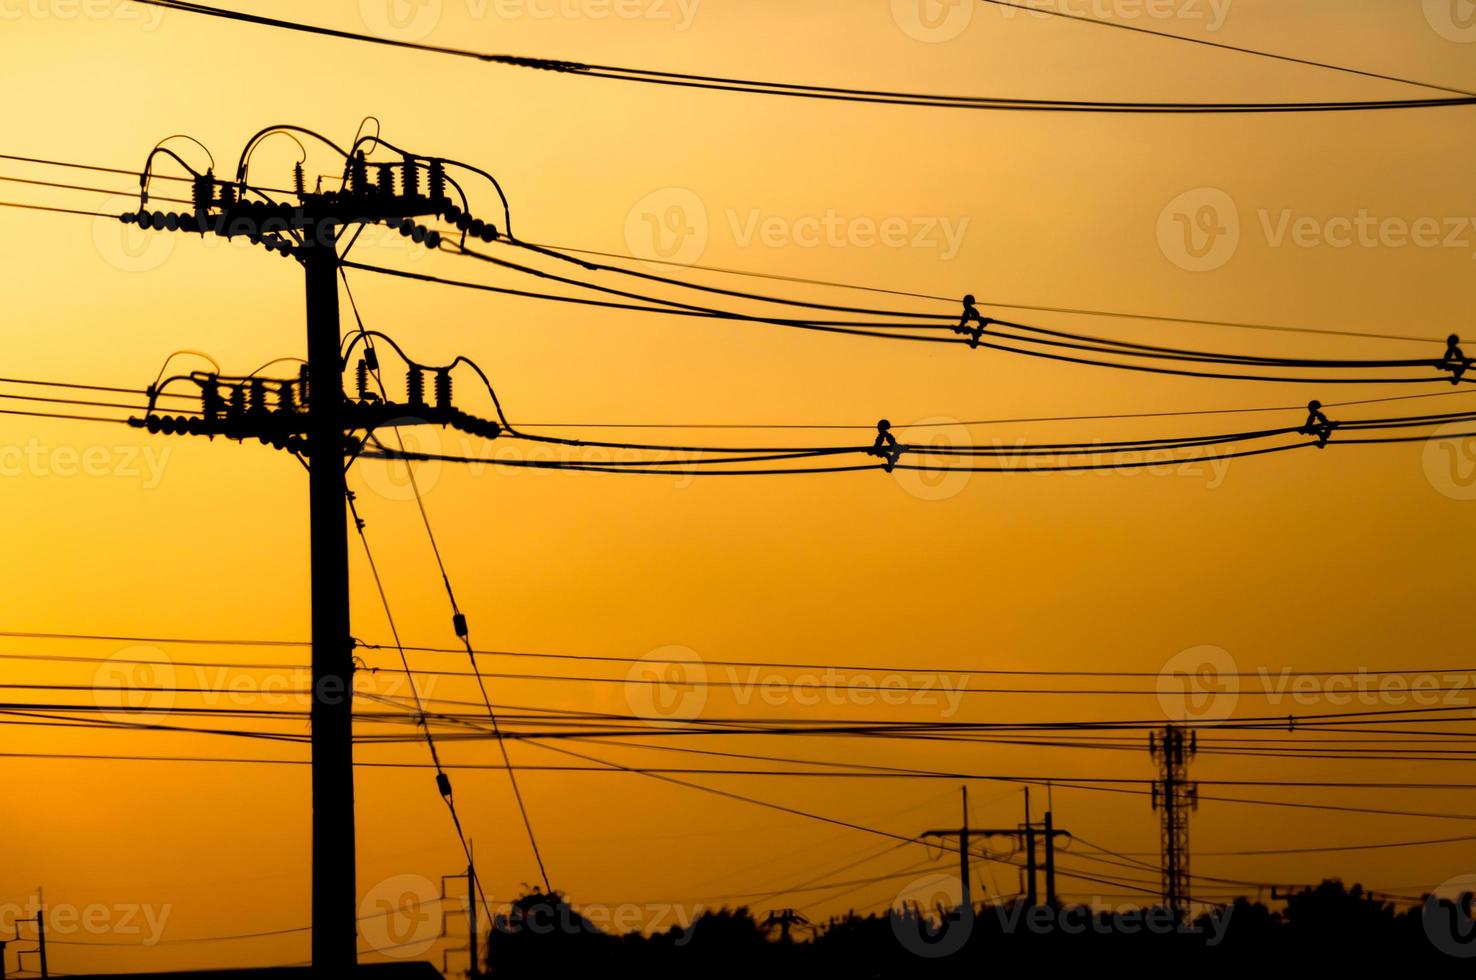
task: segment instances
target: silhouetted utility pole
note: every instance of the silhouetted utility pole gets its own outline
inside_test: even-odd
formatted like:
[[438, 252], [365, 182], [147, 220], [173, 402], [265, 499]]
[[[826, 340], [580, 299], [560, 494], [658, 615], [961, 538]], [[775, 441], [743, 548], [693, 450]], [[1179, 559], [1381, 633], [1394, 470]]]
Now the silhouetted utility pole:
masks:
[[[38, 909], [36, 917], [40, 973], [43, 980], [49, 977], [45, 928], [44, 902]], [[38, 888], [38, 899], [41, 892]]]
[[960, 864], [960, 889], [961, 899], [960, 908], [971, 915], [973, 910], [970, 877], [971, 872], [969, 843], [970, 839], [967, 786], [962, 787], [962, 811], [963, 821], [961, 827], [956, 829], [930, 830], [922, 834], [922, 838], [957, 839]]
[[[37, 931], [37, 949], [17, 949], [17, 970], [26, 973], [21, 957], [31, 953], [39, 954], [39, 975], [44, 978], [49, 977], [45, 931], [44, 904], [44, 891], [38, 887], [37, 892], [38, 911], [35, 917], [35, 923]], [[20, 920], [13, 927], [13, 935], [8, 938], [0, 939], [0, 980], [5, 980], [7, 973], [5, 958], [6, 949], [10, 944], [23, 941], [20, 932]]]
[[1052, 811], [1046, 810], [1041, 831], [1044, 841], [1045, 857], [1046, 903], [1053, 907], [1057, 904], [1057, 896], [1055, 872], [1054, 841], [1057, 836], [1070, 836], [1068, 831], [1055, 829]]
[[[482, 974], [479, 940], [478, 901], [478, 881], [474, 860], [469, 860], [467, 869], [468, 885], [468, 920], [470, 963], [468, 974], [470, 980], [479, 980]], [[471, 852], [470, 841], [467, 851]]]
[[1025, 821], [1015, 828], [978, 828], [974, 833], [980, 836], [1010, 837], [1020, 842], [1025, 853], [1025, 900], [1028, 907], [1039, 903], [1038, 885], [1039, 869], [1037, 861], [1038, 842], [1044, 840], [1045, 850], [1046, 901], [1054, 906], [1056, 899], [1054, 849], [1054, 839], [1059, 836], [1070, 837], [1069, 831], [1054, 828], [1053, 816], [1050, 810], [1046, 812], [1043, 824], [1032, 821], [1028, 787], [1024, 790], [1025, 804]]
[[[362, 152], [349, 163], [342, 191], [307, 192], [300, 164], [295, 172], [295, 204], [246, 200], [251, 190], [240, 173], [235, 183], [217, 180], [209, 173], [194, 177], [194, 213], [181, 215], [142, 210], [148, 194], [141, 192], [141, 211], [121, 218], [143, 227], [245, 238], [302, 264], [306, 286], [307, 365], [298, 379], [236, 378], [196, 374], [183, 379], [198, 385], [202, 406], [195, 415], [156, 416], [157, 385], [149, 389], [149, 417], [129, 421], [153, 432], [250, 438], [294, 452], [308, 464], [311, 562], [312, 661], [311, 740], [312, 772], [312, 965], [322, 975], [347, 975], [356, 965], [356, 906], [354, 796], [352, 744], [352, 645], [349, 614], [345, 456], [354, 457], [364, 445], [353, 433], [388, 425], [436, 423], [495, 438], [499, 427], [451, 408], [450, 368], [437, 369], [435, 408], [425, 405], [422, 369], [412, 364], [406, 405], [365, 397], [345, 403], [338, 296], [340, 230], [349, 225], [383, 222], [434, 249], [441, 236], [411, 221], [423, 216], [466, 217], [447, 197], [443, 161], [406, 156], [403, 166], [377, 165], [378, 182], [371, 182]], [[438, 774], [441, 795], [450, 796], [449, 780]], [[278, 395], [275, 405], [267, 405], [268, 387]], [[421, 193], [421, 177], [429, 174], [428, 193]]]
[[313, 832], [312, 958], [315, 969], [352, 970], [356, 963], [356, 905], [354, 790], [352, 743], [352, 642], [349, 615], [347, 551], [346, 476], [343, 460], [343, 399], [339, 336], [337, 229], [343, 217], [322, 204], [308, 211], [299, 257], [305, 272], [307, 320], [307, 373], [311, 394], [308, 406], [312, 672], [311, 729]]
[[[479, 896], [478, 881], [474, 860], [469, 860], [466, 871], [460, 874], [441, 876], [441, 899], [443, 907], [450, 898], [445, 884], [449, 881], [465, 878], [467, 883], [467, 902], [466, 913], [468, 929], [468, 945], [466, 949], [470, 959], [467, 975], [470, 980], [478, 980], [483, 976], [479, 932]], [[460, 948], [447, 948], [442, 952], [443, 974], [450, 974], [449, 958], [452, 954], [460, 952]], [[468, 853], [472, 850], [468, 841]]]
[[1161, 841], [1162, 900], [1178, 920], [1185, 916], [1190, 898], [1189, 887], [1189, 812], [1197, 807], [1197, 785], [1187, 780], [1188, 763], [1197, 750], [1195, 732], [1185, 733], [1180, 727], [1170, 724], [1160, 733], [1150, 733], [1150, 753], [1160, 764], [1161, 778], [1153, 784], [1152, 805], [1162, 812]]
[[1030, 801], [1030, 790], [1028, 786], [1024, 790], [1025, 821], [1021, 826], [1021, 838], [1025, 844], [1027, 873], [1026, 894], [1027, 905], [1032, 907], [1038, 904], [1035, 825], [1032, 820]]

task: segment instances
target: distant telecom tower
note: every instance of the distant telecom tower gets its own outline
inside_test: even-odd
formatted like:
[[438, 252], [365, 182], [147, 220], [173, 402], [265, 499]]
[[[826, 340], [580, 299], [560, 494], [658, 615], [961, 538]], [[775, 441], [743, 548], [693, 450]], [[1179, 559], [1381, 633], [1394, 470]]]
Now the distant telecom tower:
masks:
[[1195, 732], [1186, 733], [1176, 725], [1167, 725], [1161, 733], [1150, 732], [1150, 754], [1160, 764], [1161, 778], [1153, 784], [1152, 801], [1154, 809], [1162, 812], [1161, 839], [1162, 900], [1178, 920], [1186, 917], [1190, 900], [1189, 881], [1189, 812], [1198, 807], [1197, 785], [1188, 780], [1188, 762], [1197, 753]]

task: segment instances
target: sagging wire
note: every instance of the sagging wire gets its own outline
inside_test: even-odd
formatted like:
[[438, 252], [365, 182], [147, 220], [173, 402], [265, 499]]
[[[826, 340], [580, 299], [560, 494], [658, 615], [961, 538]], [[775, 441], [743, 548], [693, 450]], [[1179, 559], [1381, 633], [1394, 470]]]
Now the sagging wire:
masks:
[[[346, 502], [362, 545], [368, 566], [382, 605], [393, 642], [409, 683], [415, 710], [416, 726], [422, 729], [432, 762], [436, 771], [435, 779], [438, 791], [446, 805], [469, 866], [474, 864], [471, 848], [455, 805], [452, 783], [449, 775], [442, 766], [435, 740], [427, 720], [423, 701], [405, 651], [380, 574], [365, 532], [366, 523], [358, 512], [355, 493], [345, 490]], [[477, 896], [490, 915], [490, 906], [479, 881], [473, 876]]]
[[[465, 649], [509, 778], [509, 782], [547, 895], [552, 894], [553, 890], [537, 839], [496, 713], [487, 691], [470, 639], [466, 617], [456, 600], [446, 567], [415, 476], [412, 463], [407, 459], [405, 465], [408, 480], [440, 574], [452, 611], [453, 630]], [[365, 327], [341, 265], [339, 270], [360, 335], [365, 339], [366, 351], [372, 351], [373, 339]], [[372, 372], [382, 397], [387, 399], [387, 392], [378, 369]], [[395, 436], [400, 448], [404, 452], [403, 438], [396, 427]]]

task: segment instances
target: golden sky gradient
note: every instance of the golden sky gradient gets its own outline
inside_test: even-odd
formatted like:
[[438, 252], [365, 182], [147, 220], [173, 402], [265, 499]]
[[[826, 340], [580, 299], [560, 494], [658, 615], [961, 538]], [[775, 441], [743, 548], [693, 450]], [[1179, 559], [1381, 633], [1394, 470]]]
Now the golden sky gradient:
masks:
[[[682, 200], [706, 239], [660, 242], [706, 264], [1000, 301], [1442, 338], [1470, 327], [1476, 211], [1472, 109], [1278, 116], [1073, 116], [848, 105], [662, 88], [504, 68], [111, 3], [0, 0], [0, 152], [135, 169], [161, 137], [188, 132], [231, 171], [244, 139], [274, 122], [312, 126], [344, 144], [370, 113], [395, 144], [483, 165], [501, 180], [524, 240], [619, 252], [651, 246], [647, 218]], [[1157, 473], [950, 477], [940, 486], [898, 473], [699, 481], [427, 465], [425, 503], [479, 647], [630, 657], [677, 645], [705, 658], [903, 666], [1155, 672], [1184, 649], [1225, 649], [1242, 669], [1356, 670], [1469, 663], [1468, 480], [1416, 445], [1273, 456]], [[1264, 424], [1300, 423], [1297, 404], [1409, 393], [1404, 386], [1311, 388], [1151, 377], [975, 352], [540, 303], [349, 273], [364, 320], [430, 363], [467, 353], [488, 369], [513, 422], [894, 423], [1278, 406]], [[1418, 89], [958, 2], [919, 13], [908, 0], [644, 1], [637, 16], [593, 17], [600, 3], [254, 2], [250, 10], [358, 31], [390, 30], [387, 11], [413, 16], [404, 36], [481, 50], [820, 84], [1025, 97], [1200, 101], [1414, 97]], [[39, 446], [41, 463], [6, 464], [2, 629], [166, 636], [303, 638], [308, 634], [306, 480], [296, 461], [258, 446], [144, 435], [123, 427], [0, 416], [0, 447]], [[308, 922], [308, 784], [306, 767], [0, 759], [9, 801], [0, 814], [0, 901], [21, 903], [42, 884], [49, 904], [169, 907], [164, 939], [300, 927]], [[186, 235], [154, 236], [85, 218], [0, 208], [5, 306], [0, 375], [143, 387], [172, 350], [203, 349], [235, 373], [304, 349], [301, 271], [273, 255]], [[554, 883], [577, 902], [719, 904], [724, 896], [777, 891], [884, 845], [883, 839], [627, 775], [528, 773], [522, 780]], [[1455, 85], [1476, 85], [1476, 39], [1416, 0], [1235, 0], [1217, 25], [1207, 0], [1160, 19], [1125, 1], [1104, 7], [1120, 21]], [[463, 863], [428, 770], [363, 768], [357, 776], [360, 892], [407, 874], [435, 881]], [[783, 755], [1001, 774], [1151, 778], [1148, 752], [758, 738], [682, 744]], [[415, 507], [387, 463], [363, 462], [350, 472], [402, 634], [420, 644], [450, 644], [449, 613]], [[1460, 836], [1469, 823], [1205, 803], [1192, 820], [1196, 852]], [[954, 782], [720, 778], [713, 785], [905, 834], [958, 821]], [[1413, 892], [1476, 869], [1469, 844], [1253, 859], [1195, 854], [1199, 873], [1290, 884], [1332, 876]], [[1418, 345], [1035, 313], [1030, 321], [1138, 340], [1296, 356], [1439, 356]], [[456, 795], [494, 903], [538, 879], [502, 773], [457, 772]], [[267, 964], [306, 959], [306, 933], [240, 943], [55, 949], [57, 971]], [[6, 751], [306, 757], [306, 749], [191, 736], [6, 726]], [[1170, 202], [1207, 188], [1229, 196], [1239, 212], [1240, 245], [1219, 269], [1189, 272], [1158, 232]], [[1159, 820], [1144, 797], [1056, 789], [1056, 821], [1092, 841], [1155, 861]], [[958, 718], [1006, 721], [1161, 717], [1151, 675], [1122, 696], [965, 696]], [[1283, 218], [1352, 219], [1465, 221], [1459, 247], [1276, 243]], [[1199, 779], [1463, 779], [1465, 766], [1199, 757]], [[974, 426], [970, 439], [1120, 438], [1240, 427], [1213, 416], [1155, 422]], [[619, 685], [494, 679], [494, 700], [564, 710], [627, 710]], [[355, 251], [359, 261], [527, 288], [516, 275], [379, 236]], [[1471, 813], [1471, 793], [1240, 789], [1239, 796]], [[358, 544], [352, 541], [354, 634], [389, 638]], [[0, 182], [0, 198], [105, 210], [128, 199]], [[95, 665], [4, 661], [13, 683], [94, 683]], [[1018, 788], [979, 784], [972, 818], [994, 827], [1021, 819]], [[0, 174], [137, 192], [131, 178], [9, 163]], [[785, 236], [833, 214], [853, 233], [817, 247], [745, 234], [773, 218]], [[491, 671], [624, 677], [619, 665], [494, 658]], [[898, 878], [810, 908], [809, 917], [885, 905], [907, 882]], [[253, 178], [285, 187], [297, 148], [276, 138], [253, 157]], [[305, 660], [307, 651], [170, 647], [174, 659]], [[15, 640], [0, 651], [111, 656], [136, 645]], [[633, 765], [706, 765], [719, 759], [607, 746], [589, 751]], [[825, 706], [834, 717], [939, 718], [939, 706]], [[863, 224], [893, 218], [925, 236], [898, 248], [868, 243]], [[707, 714], [801, 714], [714, 691]], [[360, 759], [424, 761], [423, 745], [359, 749]], [[1332, 710], [1246, 696], [1239, 714]], [[67, 451], [103, 447], [96, 473], [67, 475]], [[913, 847], [856, 871], [882, 875], [927, 857]], [[490, 743], [447, 746], [453, 762], [495, 762]], [[514, 760], [534, 766], [567, 761], [537, 746], [513, 745]], [[475, 698], [464, 679], [438, 678], [434, 697]], [[489, 451], [446, 434], [416, 433], [422, 444]], [[336, 173], [338, 161], [310, 146], [309, 175]], [[990, 893], [1015, 891], [1015, 871], [995, 865]], [[833, 299], [836, 293], [761, 282], [780, 294]], [[423, 654], [417, 664], [462, 669], [462, 660]]]

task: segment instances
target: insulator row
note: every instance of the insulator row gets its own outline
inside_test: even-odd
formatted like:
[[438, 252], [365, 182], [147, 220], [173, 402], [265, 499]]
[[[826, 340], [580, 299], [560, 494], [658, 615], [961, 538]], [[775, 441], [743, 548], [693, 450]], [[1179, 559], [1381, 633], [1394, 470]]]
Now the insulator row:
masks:
[[262, 244], [270, 252], [276, 252], [285, 257], [290, 257], [297, 251], [291, 240], [277, 236], [272, 236], [260, 238], [251, 238], [253, 244]]
[[419, 196], [419, 178], [418, 169], [414, 158], [406, 155], [403, 161], [403, 193], [405, 197], [412, 198]]
[[389, 218], [385, 222], [389, 227], [397, 229], [402, 236], [409, 238], [419, 244], [423, 244], [432, 249], [438, 248], [442, 240], [441, 234], [437, 231], [425, 227], [409, 219]]
[[[213, 175], [213, 171], [208, 170], [205, 174], [192, 177], [192, 203], [197, 214], [203, 214], [213, 207], [228, 209], [235, 205], [237, 197], [237, 188], [235, 184], [217, 180]], [[298, 164], [298, 195], [302, 194], [301, 164]]]
[[209, 171], [204, 175], [197, 175], [192, 181], [192, 201], [196, 214], [205, 214], [213, 204], [213, 192], [214, 180]]
[[500, 436], [502, 428], [496, 421], [485, 419], [459, 412], [453, 411], [450, 425], [471, 435], [489, 439], [494, 439]]
[[224, 403], [220, 396], [218, 383], [214, 375], [210, 375], [202, 388], [202, 406], [204, 417], [208, 420], [217, 420], [224, 411]]
[[252, 378], [249, 383], [247, 394], [247, 411], [253, 413], [261, 413], [266, 411], [266, 389], [265, 380], [260, 378]]
[[291, 239], [273, 232], [261, 233], [257, 224], [242, 228], [242, 222], [250, 224], [250, 219], [243, 217], [232, 222], [229, 228], [223, 227], [218, 223], [212, 226], [202, 219], [198, 213], [178, 213], [146, 210], [136, 213], [126, 213], [119, 216], [123, 224], [135, 224], [144, 229], [178, 231], [196, 231], [202, 234], [208, 231], [229, 238], [239, 235], [246, 238], [254, 244], [264, 245], [268, 250], [289, 257], [296, 254], [296, 247]]
[[306, 452], [309, 442], [300, 435], [281, 432], [259, 432], [247, 431], [241, 427], [222, 427], [218, 422], [190, 416], [151, 415], [143, 419], [129, 419], [129, 425], [141, 427], [152, 434], [222, 436], [238, 440], [253, 438], [266, 445], [279, 449], [289, 449], [295, 452]]
[[413, 364], [407, 371], [407, 402], [414, 406], [421, 406], [425, 405], [424, 394], [424, 380], [422, 368]]
[[487, 242], [495, 241], [499, 236], [498, 230], [494, 224], [474, 218], [453, 206], [451, 210], [454, 215], [447, 216], [459, 230], [464, 232], [471, 237]]
[[437, 409], [450, 410], [452, 406], [452, 380], [449, 368], [438, 368], [436, 372], [434, 386], [435, 402]]
[[[290, 448], [293, 444], [306, 447], [306, 443], [296, 431], [304, 422], [299, 418], [294, 422], [287, 422], [283, 413], [267, 413], [255, 416], [232, 412], [223, 417], [200, 416], [150, 415], [143, 419], [130, 419], [129, 424], [156, 434], [220, 435], [234, 439], [254, 438], [278, 448]], [[501, 435], [502, 429], [498, 422], [474, 416], [448, 408], [442, 416], [433, 416], [425, 421], [449, 425], [459, 430], [478, 437], [494, 439]], [[385, 424], [385, 413], [401, 413], [407, 407], [425, 408], [425, 406], [379, 406], [380, 415], [358, 418], [359, 427]], [[371, 406], [352, 406], [346, 419], [349, 428], [355, 428], [355, 412], [373, 412]], [[232, 392], [242, 392], [244, 388], [237, 386]]]
[[119, 219], [125, 224], [138, 224], [142, 229], [167, 230], [179, 230], [182, 225], [188, 230], [191, 224], [199, 224], [195, 214], [143, 210], [136, 213], [123, 213]]
[[158, 434], [196, 434], [203, 431], [204, 420], [183, 416], [157, 416], [151, 415], [144, 420], [144, 428], [151, 433]]
[[352, 159], [350, 169], [350, 191], [357, 193], [367, 193], [369, 189], [367, 173], [367, 166], [364, 154], [361, 150]]
[[429, 169], [429, 197], [434, 201], [441, 201], [445, 199], [446, 178], [443, 161], [435, 159], [430, 162]]
[[[274, 409], [279, 413], [296, 413], [299, 407], [297, 396], [302, 380], [253, 378], [243, 383], [222, 383], [217, 375], [207, 375], [205, 380], [200, 382], [203, 418], [214, 421], [242, 419], [247, 415], [262, 415]], [[274, 406], [268, 406], [267, 399], [269, 390], [275, 390], [276, 400]], [[228, 401], [220, 396], [223, 385], [229, 392]]]
[[357, 396], [360, 400], [364, 400], [368, 393], [368, 383], [369, 369], [367, 361], [361, 357], [356, 366], [355, 380]]

